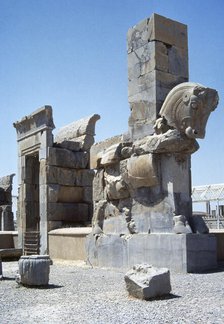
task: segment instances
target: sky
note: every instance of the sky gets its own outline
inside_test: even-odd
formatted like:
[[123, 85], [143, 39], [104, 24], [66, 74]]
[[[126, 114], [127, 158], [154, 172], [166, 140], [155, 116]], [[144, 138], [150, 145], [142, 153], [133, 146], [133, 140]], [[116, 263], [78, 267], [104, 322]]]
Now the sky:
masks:
[[[96, 127], [96, 142], [128, 131], [129, 106], [127, 95], [127, 66], [126, 35], [129, 28], [155, 13], [188, 25], [189, 63], [190, 80], [218, 90], [220, 99], [218, 107], [211, 115], [207, 125], [206, 138], [199, 141], [200, 149], [192, 155], [192, 185], [224, 183], [224, 124], [223, 93], [224, 63], [223, 59], [224, 47], [224, 0], [77, 0], [0, 0], [0, 145], [1, 156], [0, 161], [0, 176], [17, 172], [17, 151], [16, 132], [12, 124], [44, 105], [52, 105], [54, 122], [57, 129], [71, 122], [95, 113], [101, 116]], [[17, 192], [16, 179], [13, 192]]]

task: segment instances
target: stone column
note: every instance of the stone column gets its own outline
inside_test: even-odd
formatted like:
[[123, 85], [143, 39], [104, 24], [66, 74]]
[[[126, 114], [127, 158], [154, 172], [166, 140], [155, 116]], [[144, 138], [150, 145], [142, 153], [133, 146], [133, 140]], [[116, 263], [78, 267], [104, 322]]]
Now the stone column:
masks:
[[149, 18], [144, 20], [135, 26], [129, 29], [127, 38], [128, 46], [128, 97], [131, 113], [129, 120], [129, 140], [134, 140], [153, 133], [153, 125], [158, 116], [159, 111], [166, 96], [173, 87], [180, 83], [188, 81], [188, 53], [187, 26], [183, 24], [161, 16], [154, 14]]

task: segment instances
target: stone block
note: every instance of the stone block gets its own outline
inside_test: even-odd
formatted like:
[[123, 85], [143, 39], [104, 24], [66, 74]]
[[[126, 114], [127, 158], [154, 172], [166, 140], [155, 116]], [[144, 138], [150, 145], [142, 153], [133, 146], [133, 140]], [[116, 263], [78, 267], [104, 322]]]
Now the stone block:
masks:
[[88, 258], [92, 265], [104, 267], [109, 267], [122, 268], [126, 269], [138, 263], [147, 263], [152, 264], [157, 267], [166, 267], [173, 271], [185, 273], [188, 272], [198, 272], [210, 270], [217, 267], [216, 240], [214, 235], [186, 234], [137, 234], [129, 235], [110, 234], [98, 236], [97, 241], [94, 236], [90, 235], [87, 237], [86, 246]]
[[54, 184], [58, 184], [68, 186], [78, 186], [85, 187], [92, 186], [92, 184], [94, 176], [94, 170], [86, 169], [81, 169], [79, 170], [60, 167], [54, 166], [46, 166], [46, 169], [47, 183]]
[[85, 240], [86, 236], [90, 233], [92, 229], [87, 227], [75, 227], [71, 228], [64, 228], [53, 230], [49, 232], [49, 252], [50, 256], [54, 259], [75, 260], [86, 260], [87, 257], [85, 249]]
[[143, 46], [151, 41], [159, 41], [170, 45], [174, 45], [180, 48], [188, 48], [187, 39], [187, 26], [183, 24], [167, 18], [154, 13], [150, 18], [144, 20], [128, 30], [128, 36], [127, 34], [128, 43], [128, 53], [129, 53]]
[[113, 137], [97, 143], [92, 146], [90, 152], [90, 168], [93, 169], [97, 168], [98, 164], [99, 165], [102, 155], [103, 152], [112, 145], [119, 143], [122, 141], [122, 135], [118, 135]]
[[94, 143], [94, 136], [90, 135], [84, 135], [71, 140], [64, 140], [60, 142], [55, 143], [54, 146], [61, 148], [63, 148], [74, 151], [78, 152], [79, 151], [88, 151]]
[[78, 222], [85, 222], [89, 220], [89, 209], [88, 204], [84, 203], [48, 203], [48, 220], [51, 221], [57, 221]]
[[83, 169], [87, 167], [89, 160], [89, 153], [85, 152], [73, 152], [69, 150], [65, 149], [49, 147], [49, 155], [48, 164], [50, 165], [68, 168], [81, 169]]
[[83, 196], [82, 201], [91, 205], [93, 204], [93, 188], [91, 187], [85, 187], [87, 188], [83, 188]]
[[48, 187], [48, 194], [49, 202], [53, 203], [56, 202], [67, 203], [71, 203], [82, 202], [84, 199], [84, 187], [75, 187], [65, 186], [54, 184], [50, 184]]
[[17, 278], [17, 282], [23, 285], [28, 286], [44, 286], [48, 285], [49, 280], [50, 266], [52, 263], [48, 255], [33, 255], [29, 256], [22, 256], [19, 261], [19, 277]]
[[152, 33], [150, 39], [160, 41], [166, 44], [172, 45], [176, 46], [180, 48], [188, 48], [187, 33], [187, 25], [181, 23], [156, 14], [153, 14], [150, 20], [149, 25], [151, 24]]
[[109, 165], [114, 164], [120, 161], [121, 157], [121, 150], [122, 146], [121, 143], [117, 143], [119, 144], [114, 144], [106, 149], [103, 153], [102, 156], [100, 164], [104, 166], [104, 167]]
[[147, 264], [140, 264], [133, 266], [133, 268], [126, 273], [124, 278], [125, 280], [127, 290], [131, 296], [141, 299], [148, 300], [160, 297], [167, 295], [171, 292], [170, 273], [167, 268], [157, 268]]

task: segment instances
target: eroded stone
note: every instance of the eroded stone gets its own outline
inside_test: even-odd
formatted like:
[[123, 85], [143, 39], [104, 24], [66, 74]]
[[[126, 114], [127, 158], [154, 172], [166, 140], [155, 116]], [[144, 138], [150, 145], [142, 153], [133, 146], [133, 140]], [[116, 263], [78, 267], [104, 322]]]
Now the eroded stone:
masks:
[[128, 271], [125, 275], [126, 288], [131, 296], [141, 299], [148, 300], [155, 298], [161, 297], [167, 295], [171, 292], [170, 275], [170, 271], [166, 268], [157, 268], [147, 264], [139, 264], [134, 266], [133, 265], [133, 269]]

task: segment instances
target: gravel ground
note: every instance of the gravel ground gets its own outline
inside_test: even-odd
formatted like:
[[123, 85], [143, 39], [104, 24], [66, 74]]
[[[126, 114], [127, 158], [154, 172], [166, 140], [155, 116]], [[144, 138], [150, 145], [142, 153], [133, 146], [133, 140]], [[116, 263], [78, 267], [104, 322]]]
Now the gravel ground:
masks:
[[48, 288], [26, 288], [17, 284], [14, 279], [18, 266], [18, 262], [3, 262], [3, 268], [4, 280], [0, 281], [0, 324], [35, 323], [95, 323], [99, 324], [116, 323], [202, 323], [224, 323], [224, 267], [220, 267], [218, 272], [202, 274], [177, 274], [171, 273], [172, 294], [166, 298], [152, 301], [143, 301], [129, 297], [125, 288], [124, 277], [124, 272], [120, 270], [92, 268], [82, 263], [75, 262], [55, 261], [51, 267], [50, 278], [50, 284]]

